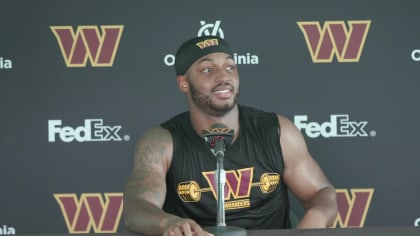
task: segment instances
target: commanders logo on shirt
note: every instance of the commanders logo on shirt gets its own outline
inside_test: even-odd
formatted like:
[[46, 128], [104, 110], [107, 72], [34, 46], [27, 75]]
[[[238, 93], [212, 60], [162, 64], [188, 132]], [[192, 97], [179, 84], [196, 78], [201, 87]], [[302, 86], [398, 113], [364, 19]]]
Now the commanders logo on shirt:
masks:
[[[261, 175], [259, 182], [252, 183], [254, 168], [243, 168], [245, 169], [231, 170], [226, 171], [226, 183], [224, 187], [225, 209], [233, 209], [246, 208], [250, 207], [250, 201], [249, 199], [252, 187], [258, 187], [262, 193], [268, 194], [276, 190], [280, 182], [280, 175], [277, 173], [265, 173]], [[209, 187], [203, 188], [195, 181], [189, 181], [178, 183], [178, 196], [185, 202], [196, 202], [200, 201], [202, 192], [203, 193], [211, 192], [216, 200], [217, 198], [217, 185], [215, 180], [216, 175], [215, 171], [202, 173], [209, 184]]]

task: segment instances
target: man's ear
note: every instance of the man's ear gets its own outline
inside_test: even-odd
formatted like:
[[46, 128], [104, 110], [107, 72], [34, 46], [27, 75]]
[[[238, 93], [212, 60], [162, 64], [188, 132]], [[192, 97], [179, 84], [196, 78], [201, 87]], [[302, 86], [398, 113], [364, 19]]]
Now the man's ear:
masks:
[[189, 84], [187, 80], [185, 75], [178, 75], [177, 78], [177, 83], [178, 87], [181, 92], [185, 93], [189, 92]]

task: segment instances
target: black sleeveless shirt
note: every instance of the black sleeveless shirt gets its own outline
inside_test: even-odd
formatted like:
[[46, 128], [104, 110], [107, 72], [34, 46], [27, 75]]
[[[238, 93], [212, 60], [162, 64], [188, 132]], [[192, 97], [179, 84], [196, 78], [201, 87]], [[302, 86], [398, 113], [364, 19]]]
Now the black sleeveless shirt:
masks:
[[[276, 114], [266, 112], [249, 107], [239, 106], [240, 131], [236, 140], [226, 149], [223, 164], [226, 172], [225, 197], [225, 220], [227, 225], [242, 227], [248, 229], [267, 229], [290, 228], [289, 209], [289, 201], [286, 187], [282, 180], [284, 165], [279, 139], [280, 128]], [[191, 218], [203, 227], [215, 225], [217, 216], [217, 187], [215, 181], [216, 159], [204, 140], [194, 130], [191, 123], [189, 112], [184, 112], [161, 124], [163, 128], [168, 129], [172, 136], [174, 147], [172, 162], [166, 177], [167, 193], [163, 209], [167, 212], [185, 218]]]

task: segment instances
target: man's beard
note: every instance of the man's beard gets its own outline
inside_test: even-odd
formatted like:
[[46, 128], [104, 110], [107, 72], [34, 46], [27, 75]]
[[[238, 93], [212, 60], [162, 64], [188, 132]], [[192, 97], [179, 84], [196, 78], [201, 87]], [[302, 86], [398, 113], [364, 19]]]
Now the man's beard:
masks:
[[[235, 95], [234, 100], [232, 104], [227, 104], [218, 106], [218, 105], [212, 103], [209, 95], [206, 95], [202, 93], [189, 81], [188, 81], [193, 102], [202, 110], [208, 113], [213, 116], [217, 116], [219, 117], [224, 115], [233, 109], [236, 105], [239, 98], [239, 88]], [[228, 83], [223, 83], [225, 84], [220, 84], [217, 86], [226, 85], [234, 87], [232, 85]]]

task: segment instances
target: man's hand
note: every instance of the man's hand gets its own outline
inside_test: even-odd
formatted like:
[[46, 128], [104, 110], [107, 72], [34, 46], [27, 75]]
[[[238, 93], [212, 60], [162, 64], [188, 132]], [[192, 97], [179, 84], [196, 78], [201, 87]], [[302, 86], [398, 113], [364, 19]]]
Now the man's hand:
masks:
[[208, 232], [201, 228], [201, 226], [194, 221], [190, 219], [186, 219], [177, 217], [171, 217], [166, 220], [165, 221], [164, 225], [164, 230], [163, 235], [166, 236], [193, 236], [191, 235], [198, 236], [213, 236], [213, 234], [208, 233]]

